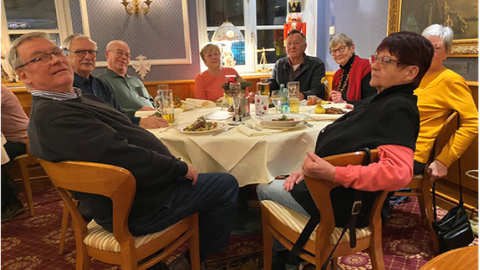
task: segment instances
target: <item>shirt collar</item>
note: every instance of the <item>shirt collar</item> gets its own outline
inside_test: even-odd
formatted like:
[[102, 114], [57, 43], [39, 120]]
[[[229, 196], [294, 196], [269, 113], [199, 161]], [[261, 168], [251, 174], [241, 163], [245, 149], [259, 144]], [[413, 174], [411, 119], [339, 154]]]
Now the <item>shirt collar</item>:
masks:
[[[299, 64], [301, 65], [305, 65], [306, 63], [306, 55], [307, 54], [303, 53], [303, 61]], [[288, 63], [292, 68], [293, 66], [290, 58], [288, 58]]]
[[340, 65], [339, 66], [340, 68], [345, 69], [350, 69], [351, 65], [352, 65], [355, 58], [355, 53], [353, 53], [353, 55], [351, 57], [344, 66]]
[[34, 96], [39, 97], [48, 98], [53, 100], [64, 101], [75, 99], [82, 96], [82, 92], [81, 89], [75, 87], [73, 88], [75, 92], [76, 93], [62, 92], [54, 92], [42, 90], [35, 90], [31, 91], [31, 95]]
[[82, 85], [90, 85], [90, 80], [91, 82], [92, 75], [89, 75], [89, 78], [86, 78], [79, 75], [75, 72], [74, 73], [74, 81]]
[[[119, 77], [124, 78], [124, 77], [112, 70], [108, 68], [107, 67], [106, 74], [107, 74], [112, 77]], [[130, 76], [127, 74], [125, 74], [125, 78], [129, 78]]]

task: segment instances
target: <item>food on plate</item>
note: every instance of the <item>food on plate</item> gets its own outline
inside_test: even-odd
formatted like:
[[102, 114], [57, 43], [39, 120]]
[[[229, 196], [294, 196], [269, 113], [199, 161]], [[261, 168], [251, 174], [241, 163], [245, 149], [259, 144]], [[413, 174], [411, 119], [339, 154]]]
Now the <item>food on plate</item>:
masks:
[[327, 115], [328, 114], [344, 114], [347, 112], [339, 108], [330, 107], [332, 108], [329, 108], [325, 109]]
[[314, 105], [318, 104], [317, 103], [317, 98], [313, 96], [310, 96], [308, 100], [307, 101], [307, 106]]
[[202, 116], [201, 116], [191, 125], [185, 127], [183, 130], [186, 131], [196, 132], [201, 131], [206, 131], [215, 129], [217, 127], [217, 123], [215, 122], [207, 122], [205, 118]]
[[315, 114], [325, 114], [326, 112], [325, 108], [321, 107], [323, 106], [317, 105], [315, 108]]
[[162, 114], [158, 111], [156, 111], [156, 112], [151, 115], [151, 116], [155, 116], [162, 117]]
[[330, 104], [333, 102], [329, 101], [321, 100], [320, 103], [322, 105], [326, 104]]
[[187, 106], [183, 104], [183, 101], [178, 97], [176, 97], [174, 101], [174, 108], [179, 108], [184, 110], [187, 109]]
[[273, 121], [295, 121], [295, 119], [293, 118], [288, 118], [285, 114], [283, 115], [282, 116], [282, 117], [270, 120]]

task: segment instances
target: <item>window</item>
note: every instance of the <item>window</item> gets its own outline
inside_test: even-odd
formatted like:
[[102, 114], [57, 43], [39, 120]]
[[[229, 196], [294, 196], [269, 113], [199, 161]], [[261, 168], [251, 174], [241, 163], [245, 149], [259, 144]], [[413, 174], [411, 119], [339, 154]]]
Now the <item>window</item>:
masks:
[[68, 34], [73, 32], [71, 24], [70, 11], [68, 1], [58, 0], [17, 0], [15, 1], [2, 1], [2, 47], [9, 48], [11, 43], [17, 38], [24, 34], [31, 32], [40, 31], [46, 32], [52, 37], [52, 41], [60, 47], [62, 42]]
[[[262, 52], [256, 52], [263, 48], [268, 49], [265, 53], [270, 69], [278, 59], [286, 56], [283, 44], [283, 26], [286, 21], [286, 16], [288, 11], [287, 4], [288, 0], [197, 0], [197, 12], [199, 35], [199, 47], [201, 48], [210, 41], [216, 29], [224, 22], [228, 20], [244, 34], [245, 42], [234, 42], [232, 45], [232, 52], [235, 58], [237, 71], [244, 73], [253, 72], [259, 68], [259, 64], [262, 56]], [[307, 54], [312, 55], [316, 55], [316, 9], [316, 1], [303, 1], [306, 6], [302, 6], [303, 21], [307, 23]], [[202, 64], [202, 70], [207, 69]]]

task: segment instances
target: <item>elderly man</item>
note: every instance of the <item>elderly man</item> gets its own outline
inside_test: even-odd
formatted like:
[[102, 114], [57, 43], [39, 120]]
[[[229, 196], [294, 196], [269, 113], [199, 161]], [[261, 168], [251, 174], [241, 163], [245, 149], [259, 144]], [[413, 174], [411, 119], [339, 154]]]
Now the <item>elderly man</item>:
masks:
[[[41, 32], [33, 32], [19, 37], [13, 44], [9, 54], [9, 60], [16, 73], [31, 90], [33, 102], [28, 131], [31, 152], [39, 158], [53, 162], [69, 160], [93, 162], [114, 165], [128, 169], [136, 179], [136, 193], [129, 217], [128, 224], [131, 233], [136, 236], [157, 232], [195, 213], [199, 213], [199, 220], [201, 259], [205, 259], [205, 254], [223, 251], [228, 245], [238, 190], [238, 183], [233, 176], [223, 173], [215, 173], [199, 174], [195, 168], [171, 155], [167, 147], [151, 133], [133, 123], [122, 113], [92, 95], [83, 95], [80, 89], [73, 87], [73, 71], [62, 50], [49, 40], [48, 36]], [[89, 194], [77, 194], [73, 195], [80, 201], [79, 210], [85, 218], [92, 218], [105, 229], [112, 231], [112, 210], [111, 201], [102, 197]]]
[[285, 45], [287, 56], [278, 60], [275, 64], [270, 80], [271, 82], [271, 89], [275, 90], [280, 88], [280, 83], [285, 85], [291, 81], [296, 81], [300, 82], [300, 100], [304, 99], [308, 95], [315, 95], [318, 97], [323, 99], [325, 96], [325, 90], [321, 80], [325, 75], [325, 66], [322, 60], [315, 57], [307, 56], [305, 52], [307, 45], [305, 35], [297, 30], [292, 30], [288, 35], [285, 41]]
[[[118, 104], [112, 94], [107, 84], [90, 74], [95, 69], [97, 52], [97, 44], [87, 36], [80, 34], [75, 34], [67, 37], [64, 42], [64, 47], [68, 54], [67, 58], [73, 68], [74, 74], [74, 87], [78, 87], [82, 90], [82, 94], [92, 94], [128, 116], [132, 122], [144, 128], [149, 129], [169, 126], [168, 122], [160, 117], [154, 116], [143, 118], [136, 117], [130, 114], [127, 114]], [[152, 107], [146, 107], [150, 109]]]
[[126, 74], [130, 60], [131, 54], [129, 46], [124, 42], [119, 40], [115, 40], [107, 43], [107, 48], [105, 52], [108, 64], [108, 69], [102, 74], [97, 77], [108, 84], [120, 106], [130, 113], [131, 111], [133, 113], [143, 107], [154, 107], [154, 101], [143, 84], [138, 78], [130, 76]]

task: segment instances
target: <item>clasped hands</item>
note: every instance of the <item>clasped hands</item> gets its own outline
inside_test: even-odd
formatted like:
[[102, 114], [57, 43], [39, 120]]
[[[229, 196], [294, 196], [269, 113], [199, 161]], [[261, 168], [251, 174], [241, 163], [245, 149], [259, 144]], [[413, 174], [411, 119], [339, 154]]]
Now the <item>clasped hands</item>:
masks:
[[309, 176], [315, 178], [320, 178], [324, 180], [328, 180], [333, 181], [335, 178], [335, 167], [315, 154], [309, 151], [306, 152], [307, 156], [302, 163], [302, 168], [292, 173], [284, 182], [284, 189], [289, 193], [294, 187], [294, 186], [304, 180], [304, 175]]

